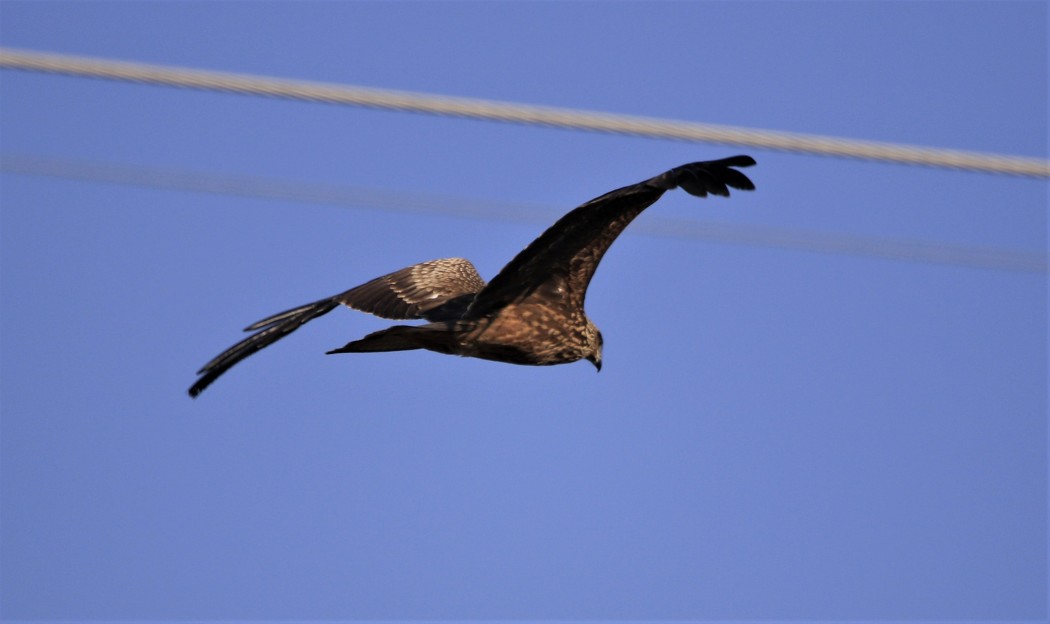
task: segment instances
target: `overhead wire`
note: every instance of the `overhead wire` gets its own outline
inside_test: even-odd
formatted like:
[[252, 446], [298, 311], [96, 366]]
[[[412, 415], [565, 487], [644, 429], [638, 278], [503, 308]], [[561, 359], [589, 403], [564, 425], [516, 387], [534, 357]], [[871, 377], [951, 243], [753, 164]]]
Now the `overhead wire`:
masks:
[[1014, 175], [1050, 178], [1050, 160], [851, 139], [609, 113], [336, 84], [84, 57], [0, 47], [0, 68], [51, 73], [234, 93], [508, 122], [669, 139], [734, 145], [793, 152]]
[[[503, 221], [548, 223], [563, 212], [554, 208], [531, 204], [333, 185], [239, 175], [208, 173], [27, 156], [3, 155], [0, 159], [0, 170], [8, 173], [41, 176], [170, 190], [218, 194], [346, 207]], [[976, 246], [889, 239], [695, 219], [673, 219], [649, 215], [627, 231], [636, 234], [727, 244], [798, 250], [826, 254], [866, 257], [1028, 273], [1047, 274], [1048, 260], [1045, 254]]]

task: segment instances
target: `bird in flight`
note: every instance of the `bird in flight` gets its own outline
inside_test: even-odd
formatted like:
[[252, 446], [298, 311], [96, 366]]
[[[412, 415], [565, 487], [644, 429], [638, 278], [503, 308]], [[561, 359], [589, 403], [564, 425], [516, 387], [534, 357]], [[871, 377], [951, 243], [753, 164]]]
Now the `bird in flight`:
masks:
[[194, 398], [236, 363], [341, 305], [390, 320], [424, 319], [425, 325], [394, 325], [328, 352], [332, 354], [424, 349], [442, 353], [526, 365], [556, 365], [585, 359], [601, 370], [603, 338], [583, 309], [587, 288], [603, 255], [628, 224], [667, 191], [680, 187], [692, 196], [729, 195], [729, 189], [754, 190], [752, 180], [732, 167], [747, 167], [756, 164], [749, 155], [681, 165], [647, 180], [609, 192], [570, 211], [518, 254], [487, 285], [470, 261], [458, 257], [423, 262], [375, 279], [337, 295], [272, 315], [245, 328], [254, 333], [205, 364], [188, 393]]

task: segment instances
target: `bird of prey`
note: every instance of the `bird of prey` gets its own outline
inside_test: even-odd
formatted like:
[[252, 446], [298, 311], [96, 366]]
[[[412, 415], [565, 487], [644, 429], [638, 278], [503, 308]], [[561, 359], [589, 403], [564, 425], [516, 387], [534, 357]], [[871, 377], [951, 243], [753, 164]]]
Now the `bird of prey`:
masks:
[[460, 258], [440, 259], [416, 264], [372, 280], [340, 294], [282, 312], [252, 324], [244, 330], [256, 332], [217, 356], [198, 370], [198, 378], [188, 391], [194, 398], [221, 375], [243, 359], [341, 305], [388, 319], [422, 319], [428, 322], [421, 325], [397, 325], [372, 333], [327, 353], [334, 354], [424, 349], [443, 353], [525, 365], [555, 365], [586, 359], [601, 371], [603, 338], [583, 309], [587, 288], [603, 255], [628, 224], [667, 191], [680, 187], [692, 196], [729, 195], [729, 189], [754, 190], [752, 181], [734, 168], [755, 165], [753, 158], [742, 155], [723, 159], [682, 165], [635, 184], [618, 189], [586, 202], [565, 215], [518, 254], [487, 285], [470, 261]]

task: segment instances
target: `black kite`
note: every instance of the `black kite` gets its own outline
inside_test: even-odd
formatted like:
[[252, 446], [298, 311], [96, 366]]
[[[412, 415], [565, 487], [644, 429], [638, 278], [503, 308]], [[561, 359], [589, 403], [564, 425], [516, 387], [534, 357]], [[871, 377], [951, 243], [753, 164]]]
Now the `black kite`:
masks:
[[327, 353], [352, 353], [425, 349], [442, 353], [527, 365], [555, 365], [586, 359], [601, 369], [602, 335], [584, 312], [584, 300], [589, 283], [603, 255], [628, 224], [667, 191], [680, 187], [693, 196], [729, 195], [729, 189], [754, 190], [752, 180], [731, 167], [747, 167], [756, 164], [750, 156], [737, 156], [724, 159], [683, 165], [642, 182], [611, 191], [572, 210], [529, 245], [486, 284], [468, 259], [450, 258], [420, 263], [375, 279], [342, 293], [274, 315], [245, 328], [255, 333], [217, 356], [201, 368], [189, 394], [194, 398], [234, 364], [296, 330], [301, 325], [342, 305], [389, 319], [424, 319], [429, 323], [415, 326], [398, 325], [373, 333]]

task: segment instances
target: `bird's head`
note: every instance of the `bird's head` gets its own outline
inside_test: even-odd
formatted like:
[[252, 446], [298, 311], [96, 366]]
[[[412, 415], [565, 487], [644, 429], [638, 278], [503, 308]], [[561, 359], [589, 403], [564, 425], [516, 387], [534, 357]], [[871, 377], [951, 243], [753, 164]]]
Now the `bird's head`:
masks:
[[602, 366], [602, 356], [603, 338], [601, 333], [590, 319], [587, 319], [586, 336], [588, 350], [585, 358], [593, 364], [599, 373]]

